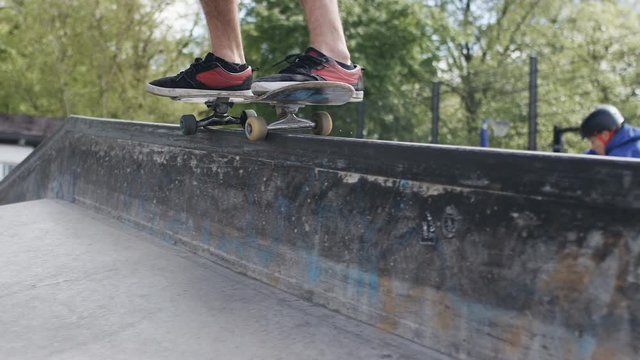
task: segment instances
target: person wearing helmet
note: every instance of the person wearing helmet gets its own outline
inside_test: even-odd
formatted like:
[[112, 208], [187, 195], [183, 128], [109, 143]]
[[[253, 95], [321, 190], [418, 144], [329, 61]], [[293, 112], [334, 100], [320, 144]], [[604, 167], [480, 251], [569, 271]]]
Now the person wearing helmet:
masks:
[[609, 105], [604, 105], [598, 107], [583, 120], [580, 129], [582, 137], [588, 139], [591, 143], [591, 149], [586, 152], [586, 154], [591, 154], [626, 157], [640, 158], [640, 129], [626, 124], [624, 118], [616, 107]]

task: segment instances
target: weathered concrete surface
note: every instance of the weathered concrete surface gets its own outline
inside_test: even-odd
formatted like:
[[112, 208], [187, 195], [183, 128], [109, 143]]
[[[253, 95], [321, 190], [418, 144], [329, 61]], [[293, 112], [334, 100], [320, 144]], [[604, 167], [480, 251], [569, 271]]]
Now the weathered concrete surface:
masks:
[[223, 265], [310, 300], [455, 357], [486, 359], [629, 359], [638, 357], [640, 338], [640, 161], [366, 141], [274, 134], [262, 143], [248, 143], [238, 131], [205, 132], [192, 137], [181, 136], [177, 127], [75, 118], [0, 185], [0, 204], [42, 198], [60, 198], [99, 211], [210, 258]]
[[57, 200], [40, 200], [0, 207], [0, 336], [0, 359], [293, 359], [443, 359], [439, 355], [411, 342], [303, 301], [280, 291], [220, 267], [199, 257], [161, 242], [144, 233], [70, 203]]

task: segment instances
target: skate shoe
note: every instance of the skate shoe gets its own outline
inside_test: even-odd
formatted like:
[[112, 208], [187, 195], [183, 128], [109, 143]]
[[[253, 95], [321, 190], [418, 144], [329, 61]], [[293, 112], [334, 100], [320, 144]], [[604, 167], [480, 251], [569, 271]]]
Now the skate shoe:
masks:
[[282, 62], [286, 62], [290, 64], [277, 74], [259, 78], [254, 81], [251, 89], [254, 94], [259, 95], [285, 86], [302, 82], [315, 81], [331, 81], [345, 83], [351, 85], [356, 92], [350, 101], [355, 102], [362, 101], [364, 94], [364, 88], [362, 72], [362, 68], [357, 65], [349, 65], [340, 63], [317, 50], [313, 48], [309, 48], [302, 54], [296, 54], [287, 56]]
[[234, 64], [217, 57], [213, 53], [208, 53], [204, 59], [198, 58], [185, 70], [174, 76], [166, 77], [149, 82], [146, 87], [147, 91], [155, 95], [170, 97], [186, 97], [238, 95], [247, 96], [251, 96], [252, 72], [252, 68], [244, 64]]

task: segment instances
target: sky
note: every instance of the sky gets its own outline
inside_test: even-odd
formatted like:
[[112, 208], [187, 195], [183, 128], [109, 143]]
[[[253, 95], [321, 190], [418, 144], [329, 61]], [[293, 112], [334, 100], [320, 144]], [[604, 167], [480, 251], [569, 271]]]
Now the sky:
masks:
[[[164, 25], [171, 28], [178, 33], [188, 33], [193, 25], [196, 17], [202, 17], [202, 13], [199, 0], [174, 0], [171, 5], [170, 5], [161, 13], [159, 18]], [[202, 23], [204, 24], [204, 19]]]
[[[204, 17], [201, 9], [199, 0], [173, 0], [172, 2], [160, 16], [160, 18], [166, 26], [174, 28], [175, 31], [182, 32], [189, 32], [196, 17], [200, 17], [202, 25], [205, 23]], [[240, 0], [240, 2], [245, 3], [252, 2], [249, 0]], [[200, 31], [206, 31], [204, 25]], [[241, 12], [240, 17], [244, 16]]]

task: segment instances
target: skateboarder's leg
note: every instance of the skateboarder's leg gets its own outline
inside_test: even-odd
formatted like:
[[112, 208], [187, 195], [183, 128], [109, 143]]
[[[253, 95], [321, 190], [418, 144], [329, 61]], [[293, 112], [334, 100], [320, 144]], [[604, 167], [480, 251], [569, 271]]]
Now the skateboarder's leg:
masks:
[[290, 65], [283, 69], [277, 74], [263, 77], [254, 81], [251, 89], [256, 94], [261, 94], [293, 84], [312, 81], [328, 81], [345, 83], [350, 85], [356, 90], [352, 101], [361, 101], [364, 93], [362, 70], [358, 65], [351, 64], [350, 55], [347, 47], [339, 12], [337, 0], [301, 0], [310, 35], [310, 47], [302, 54], [289, 56], [285, 59]]
[[210, 37], [212, 52], [217, 56], [232, 63], [245, 64], [243, 49], [238, 11], [238, 0], [200, 0], [207, 23]]
[[310, 35], [310, 47], [303, 54], [290, 56], [286, 60], [291, 64], [275, 75], [267, 76], [257, 79], [253, 84], [251, 89], [257, 95], [296, 83], [312, 81], [332, 81], [345, 83], [350, 85], [356, 90], [352, 101], [359, 101], [363, 99], [364, 90], [362, 76], [362, 69], [357, 65], [351, 64], [339, 12], [337, 0], [301, 0]]
[[188, 68], [176, 75], [162, 78], [150, 82], [147, 86], [147, 91], [155, 95], [171, 97], [190, 97], [207, 96], [211, 97], [228, 95], [245, 96], [251, 96], [252, 70], [245, 62], [240, 31], [240, 26], [238, 14], [238, 0], [200, 0], [205, 15], [210, 33], [212, 52], [207, 54], [203, 59], [197, 58]]
[[346, 64], [350, 64], [350, 57], [345, 38], [339, 11], [337, 0], [300, 0], [303, 8], [310, 36], [310, 46], [318, 50], [324, 54], [338, 61]]

